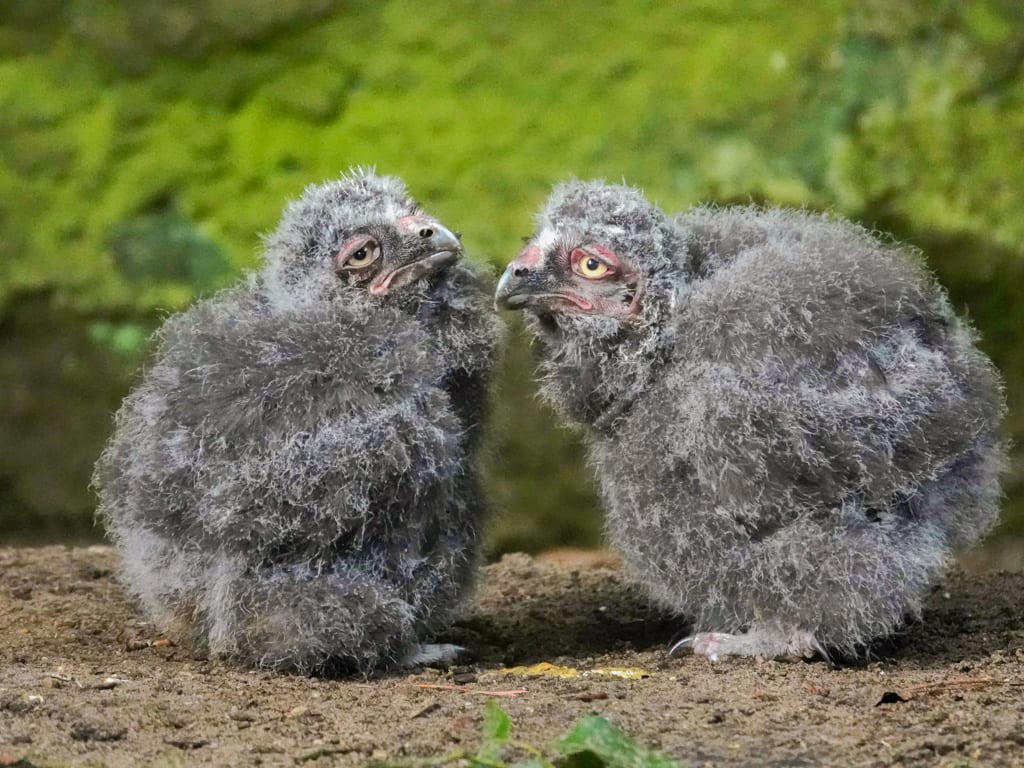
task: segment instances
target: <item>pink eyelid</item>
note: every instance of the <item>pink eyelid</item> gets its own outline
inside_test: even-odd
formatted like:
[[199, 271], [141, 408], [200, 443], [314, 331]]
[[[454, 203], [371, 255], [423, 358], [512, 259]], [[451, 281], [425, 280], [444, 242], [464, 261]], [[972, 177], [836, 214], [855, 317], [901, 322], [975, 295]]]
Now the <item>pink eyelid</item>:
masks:
[[610, 269], [606, 276], [619, 272], [622, 268], [621, 260], [611, 251], [603, 246], [594, 244], [590, 244], [585, 246], [574, 249], [571, 254], [571, 262], [574, 266], [584, 259], [593, 257], [598, 259]]
[[343, 243], [339, 250], [337, 257], [337, 264], [343, 265], [350, 255], [367, 245], [376, 242], [374, 238], [369, 235], [364, 234], [354, 236]]

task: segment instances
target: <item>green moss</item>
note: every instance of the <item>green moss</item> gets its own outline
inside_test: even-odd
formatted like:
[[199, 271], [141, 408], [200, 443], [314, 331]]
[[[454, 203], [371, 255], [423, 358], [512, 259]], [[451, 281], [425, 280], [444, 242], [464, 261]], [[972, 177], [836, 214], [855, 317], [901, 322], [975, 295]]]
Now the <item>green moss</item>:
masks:
[[[873, 0], [796, 4], [779, 0], [692, 0], [676, 3], [624, 0], [598, 4], [561, 0], [429, 3], [322, 0], [147, 0], [118, 4], [73, 0], [6, 3], [0, 18], [0, 314], [13, 312], [20, 296], [38, 292], [94, 321], [176, 308], [258, 262], [259, 234], [273, 229], [285, 200], [357, 163], [402, 175], [424, 204], [462, 231], [471, 256], [498, 267], [512, 256], [552, 182], [573, 176], [631, 180], [669, 209], [705, 200], [762, 201], [829, 209], [890, 229], [920, 245], [981, 329], [986, 347], [1007, 373], [1017, 443], [1024, 434], [1024, 367], [1020, 355], [1024, 310], [1019, 265], [1024, 259], [1024, 83], [1019, 76], [1024, 40], [1018, 0]], [[521, 369], [508, 374], [497, 420], [521, 429], [492, 440], [491, 489], [506, 513], [492, 544], [497, 549], [596, 539], [599, 522], [578, 443], [531, 400], [525, 352], [515, 351]], [[169, 205], [177, 218], [174, 227], [151, 219]]]
[[222, 252], [213, 241], [199, 233], [194, 226], [174, 210], [149, 215], [133, 217], [111, 232], [109, 243], [116, 266], [125, 280], [136, 285], [166, 282], [185, 284], [196, 293], [207, 293], [223, 284], [229, 269]]
[[340, 112], [349, 89], [355, 81], [356, 72], [332, 66], [326, 62], [316, 62], [287, 70], [273, 78], [263, 91], [271, 106], [282, 111], [292, 111], [298, 118], [318, 123], [326, 122]]
[[596, 546], [600, 544], [601, 518], [590, 473], [583, 468], [583, 448], [578, 434], [558, 425], [556, 416], [532, 395], [533, 354], [520, 333], [513, 333], [497, 377], [499, 384], [493, 397], [492, 420], [485, 446], [483, 467], [491, 504], [495, 513], [488, 544], [489, 554], [494, 557], [509, 551], [537, 551], [554, 546]]

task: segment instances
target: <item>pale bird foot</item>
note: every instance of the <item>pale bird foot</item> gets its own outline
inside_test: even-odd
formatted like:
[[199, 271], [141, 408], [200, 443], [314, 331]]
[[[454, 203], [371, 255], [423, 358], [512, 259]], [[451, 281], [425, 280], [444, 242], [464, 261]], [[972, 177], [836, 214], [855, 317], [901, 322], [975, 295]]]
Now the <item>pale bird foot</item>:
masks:
[[710, 632], [696, 633], [671, 645], [669, 649], [670, 656], [689, 649], [695, 654], [705, 656], [714, 663], [724, 656], [747, 656], [778, 659], [809, 659], [819, 655], [827, 663], [832, 664], [827, 651], [811, 633], [803, 630], [794, 630], [787, 632], [777, 629], [753, 627], [745, 633], [737, 634]]
[[467, 650], [463, 647], [451, 644], [421, 644], [411, 649], [399, 662], [401, 667], [409, 668], [439, 663], [447, 664], [453, 662], [458, 656]]

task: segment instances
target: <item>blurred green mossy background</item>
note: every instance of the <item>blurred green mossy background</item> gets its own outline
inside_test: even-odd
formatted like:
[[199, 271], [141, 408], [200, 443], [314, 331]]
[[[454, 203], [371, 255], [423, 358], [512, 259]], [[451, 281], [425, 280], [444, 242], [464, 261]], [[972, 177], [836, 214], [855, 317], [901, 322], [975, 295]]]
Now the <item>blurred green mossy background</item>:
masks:
[[[149, 334], [161, 317], [230, 282], [257, 263], [261, 234], [273, 229], [285, 200], [357, 163], [402, 176], [423, 205], [460, 231], [472, 256], [497, 268], [514, 255], [551, 183], [573, 176], [629, 180], [670, 210], [703, 201], [760, 202], [833, 210], [916, 244], [983, 335], [982, 345], [1006, 375], [1012, 434], [1024, 446], [1024, 17], [1019, 0], [824, 0], [816, 4], [776, 0], [426, 2], [422, 0], [6, 0], [0, 7], [0, 541], [97, 538], [87, 480], [116, 408], [146, 356]], [[537, 403], [530, 379], [530, 350], [517, 338], [510, 347], [500, 379], [487, 461], [490, 496], [501, 511], [490, 535], [490, 552], [599, 542], [599, 514], [577, 439]], [[1024, 486], [1018, 449], [1000, 537], [1024, 537]]]

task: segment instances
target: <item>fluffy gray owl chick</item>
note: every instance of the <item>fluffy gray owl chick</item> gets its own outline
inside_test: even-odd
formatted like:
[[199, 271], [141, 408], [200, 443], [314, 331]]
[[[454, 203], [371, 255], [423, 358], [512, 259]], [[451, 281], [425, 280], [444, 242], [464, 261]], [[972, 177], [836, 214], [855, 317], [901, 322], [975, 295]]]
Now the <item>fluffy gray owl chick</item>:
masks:
[[312, 672], [359, 671], [438, 658], [458, 649], [421, 644], [444, 626], [470, 580], [483, 511], [470, 461], [498, 330], [482, 280], [461, 264], [458, 237], [417, 207], [400, 180], [357, 170], [335, 182], [310, 187], [288, 209], [266, 244], [264, 267], [243, 283], [170, 318], [158, 332], [155, 358], [117, 414], [116, 429], [94, 472], [99, 514], [122, 556], [124, 582], [159, 625], [216, 654], [268, 668]]
[[590, 455], [607, 511], [607, 531], [631, 569], [659, 603], [694, 618], [696, 634], [675, 645], [709, 655], [807, 656], [827, 650], [854, 655], [920, 610], [921, 600], [955, 549], [974, 543], [996, 520], [1006, 447], [998, 431], [1005, 406], [998, 374], [978, 348], [970, 324], [955, 316], [943, 291], [912, 251], [884, 242], [857, 225], [793, 210], [701, 207], [671, 219], [629, 187], [573, 182], [557, 187], [539, 217], [538, 230], [498, 283], [497, 302], [524, 311], [541, 347], [542, 394], [563, 415], [588, 427]]

